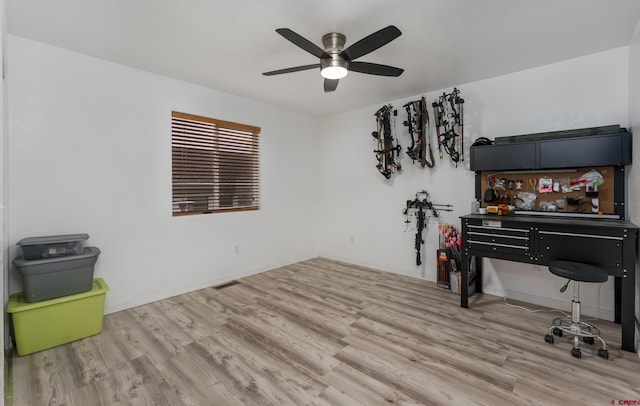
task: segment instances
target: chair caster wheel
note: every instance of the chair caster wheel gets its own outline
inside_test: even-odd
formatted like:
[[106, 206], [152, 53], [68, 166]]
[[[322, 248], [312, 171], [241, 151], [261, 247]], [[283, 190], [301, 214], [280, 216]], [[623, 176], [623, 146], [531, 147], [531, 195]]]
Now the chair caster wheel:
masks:
[[598, 356], [604, 359], [608, 359], [609, 357], [609, 355], [608, 350], [607, 350], [603, 348], [599, 348], [597, 352]]
[[550, 344], [552, 344], [554, 343], [554, 339], [553, 335], [549, 334], [546, 334], [544, 339], [546, 340], [544, 341]]
[[580, 349], [575, 347], [571, 349], [571, 355], [576, 358], [581, 358], [582, 354]]
[[588, 344], [591, 345], [595, 344], [594, 343], [594, 338], [592, 337], [583, 337], [583, 341]]
[[557, 328], [554, 328], [552, 332], [553, 332], [553, 334], [559, 337], [562, 337], [563, 335], [563, 331], [559, 328], [555, 327]]

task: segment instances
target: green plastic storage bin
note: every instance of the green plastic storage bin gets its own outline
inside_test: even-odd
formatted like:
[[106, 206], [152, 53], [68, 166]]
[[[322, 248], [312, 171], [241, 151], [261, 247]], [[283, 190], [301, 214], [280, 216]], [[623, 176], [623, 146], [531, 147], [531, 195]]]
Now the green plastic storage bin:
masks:
[[90, 291], [35, 303], [26, 302], [22, 292], [11, 295], [7, 307], [7, 311], [12, 314], [14, 335], [18, 355], [22, 356], [54, 347], [100, 333], [102, 329], [105, 298], [109, 288], [105, 281], [100, 278], [96, 278]]

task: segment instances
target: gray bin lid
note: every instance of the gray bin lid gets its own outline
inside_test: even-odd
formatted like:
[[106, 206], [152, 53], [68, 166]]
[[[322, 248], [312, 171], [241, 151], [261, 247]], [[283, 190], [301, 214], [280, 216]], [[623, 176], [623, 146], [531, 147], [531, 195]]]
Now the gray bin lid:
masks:
[[17, 242], [16, 244], [20, 246], [38, 245], [47, 244], [63, 243], [68, 242], [79, 241], [88, 239], [89, 235], [85, 233], [75, 234], [62, 235], [50, 236], [34, 237], [24, 238]]
[[11, 262], [17, 267], [31, 266], [31, 267], [42, 264], [49, 264], [61, 262], [80, 261], [86, 258], [98, 257], [101, 252], [99, 248], [95, 247], [83, 247], [83, 253], [75, 255], [53, 257], [49, 258], [31, 260], [27, 260], [22, 257], [24, 256], [18, 256]]

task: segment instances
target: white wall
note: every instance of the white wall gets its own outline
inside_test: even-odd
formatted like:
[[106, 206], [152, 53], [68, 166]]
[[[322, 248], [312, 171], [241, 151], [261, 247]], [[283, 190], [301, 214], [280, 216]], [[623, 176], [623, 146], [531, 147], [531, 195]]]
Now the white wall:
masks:
[[[629, 113], [632, 131], [636, 134], [640, 134], [640, 19], [636, 26], [630, 47], [629, 54]], [[634, 136], [632, 165], [629, 177], [629, 204], [630, 220], [637, 225], [640, 224], [640, 145], [638, 145], [638, 135]], [[636, 308], [635, 310], [636, 320], [640, 319], [640, 262], [636, 262]], [[640, 326], [636, 325], [636, 350], [640, 349]]]
[[[307, 258], [320, 255], [435, 281], [435, 253], [438, 237], [435, 220], [425, 232], [423, 266], [415, 266], [414, 221], [406, 232], [402, 209], [418, 190], [427, 189], [435, 203], [452, 203], [456, 211], [442, 214], [442, 220], [459, 225], [459, 216], [468, 213], [475, 181], [466, 161], [455, 167], [448, 158], [437, 160], [435, 169], [419, 168], [403, 157], [403, 171], [387, 182], [375, 169], [374, 112], [381, 106], [377, 105], [317, 120], [281, 109], [37, 43], [9, 35], [10, 50], [9, 165], [10, 245], [27, 236], [87, 232], [91, 235], [90, 243], [103, 249], [95, 272], [112, 286], [107, 299], [107, 311], [113, 311]], [[628, 47], [459, 86], [465, 101], [466, 156], [472, 139], [620, 123], [629, 125]], [[170, 215], [170, 110], [181, 111], [262, 126], [262, 211], [174, 218]], [[496, 260], [485, 260], [485, 292], [567, 309], [571, 295], [558, 293], [560, 282], [544, 268]], [[613, 284], [611, 280], [601, 288], [600, 307], [604, 318], [613, 318]], [[391, 102], [399, 111], [395, 127], [405, 148], [409, 143], [402, 104], [421, 95]], [[585, 287], [582, 294], [585, 313], [596, 314], [597, 288]], [[426, 95], [430, 102], [450, 87]], [[21, 289], [14, 275], [13, 291]]]
[[[107, 296], [106, 311], [110, 312], [313, 257], [318, 256], [314, 236], [318, 204], [316, 198], [317, 165], [315, 119], [278, 108], [9, 35], [9, 151], [10, 255], [16, 254], [15, 243], [23, 237], [87, 232], [90, 236], [88, 243], [103, 250], [95, 267], [95, 276], [104, 278], [112, 289]], [[261, 126], [261, 211], [175, 217], [171, 216], [171, 170], [170, 119], [172, 110]], [[14, 270], [11, 291], [22, 290]]]
[[[402, 159], [403, 171], [387, 182], [376, 170], [375, 141], [370, 134], [375, 128], [374, 112], [381, 106], [376, 105], [326, 118], [322, 123], [321, 148], [321, 172], [323, 219], [319, 249], [321, 255], [376, 268], [435, 281], [435, 252], [438, 242], [437, 222], [432, 220], [425, 234], [424, 258], [422, 267], [415, 266], [414, 242], [415, 220], [406, 233], [402, 211], [407, 200], [413, 199], [416, 192], [425, 188], [430, 194], [434, 203], [454, 203], [455, 212], [442, 214], [444, 221], [460, 225], [458, 217], [469, 212], [474, 193], [474, 175], [468, 168], [468, 160], [456, 168], [448, 158], [437, 160], [435, 169], [423, 169], [413, 165], [406, 156]], [[624, 47], [593, 55], [490, 79], [458, 86], [465, 101], [465, 156], [472, 139], [480, 136], [493, 137], [613, 124], [628, 125], [628, 48]], [[485, 260], [485, 292], [561, 308], [569, 309], [570, 293], [561, 294], [558, 290], [562, 282], [548, 273], [545, 267], [495, 260]], [[601, 316], [613, 320], [613, 277], [600, 291]], [[407, 117], [402, 106], [406, 101], [421, 97], [417, 95], [406, 99], [390, 101], [398, 110], [396, 128], [403, 148], [409, 144], [409, 135], [401, 123]], [[594, 286], [584, 286], [581, 299], [585, 313], [596, 314], [597, 290]], [[426, 94], [429, 103], [433, 100], [449, 88]]]

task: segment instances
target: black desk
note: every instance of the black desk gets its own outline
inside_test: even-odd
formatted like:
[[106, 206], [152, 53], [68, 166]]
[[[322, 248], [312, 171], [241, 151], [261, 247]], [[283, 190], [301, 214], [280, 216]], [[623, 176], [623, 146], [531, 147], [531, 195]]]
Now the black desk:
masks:
[[634, 224], [624, 221], [584, 218], [549, 217], [518, 215], [503, 216], [470, 214], [462, 217], [461, 307], [469, 308], [469, 274], [472, 259], [476, 273], [475, 280], [476, 292], [482, 293], [482, 258], [486, 257], [547, 266], [551, 261], [559, 259], [590, 263], [600, 266], [615, 277], [615, 322], [622, 324], [622, 350], [634, 351], [635, 267], [637, 248], [638, 228]]

